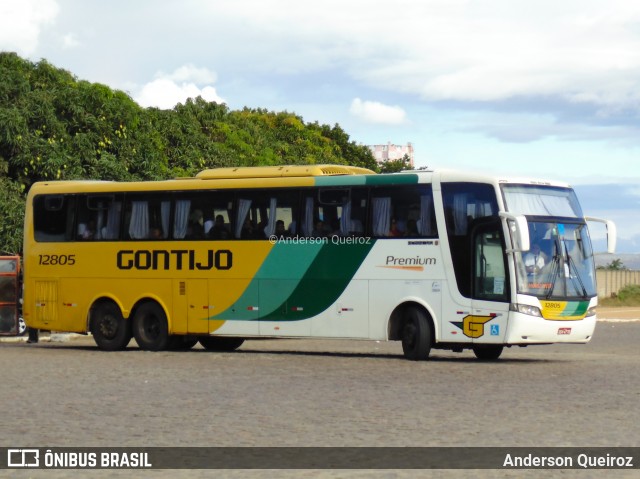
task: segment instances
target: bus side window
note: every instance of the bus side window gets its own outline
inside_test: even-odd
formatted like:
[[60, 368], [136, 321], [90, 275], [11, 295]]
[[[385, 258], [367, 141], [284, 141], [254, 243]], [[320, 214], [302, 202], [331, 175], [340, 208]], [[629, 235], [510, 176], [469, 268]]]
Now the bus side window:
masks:
[[[204, 230], [204, 216], [202, 210], [197, 207], [191, 210], [188, 217], [187, 229], [185, 238], [195, 240], [200, 239], [204, 239], [205, 235]], [[178, 204], [176, 204], [176, 211], [178, 208]]]
[[342, 236], [364, 236], [364, 225], [366, 220], [367, 204], [367, 200], [368, 192], [366, 188], [352, 188], [347, 202], [343, 205], [340, 220], [340, 232]]
[[211, 220], [205, 221], [205, 225], [204, 229], [205, 235], [208, 239], [219, 240], [228, 240], [233, 239], [231, 218], [233, 218], [233, 196], [226, 193], [222, 193], [215, 199], [210, 216]]
[[234, 191], [197, 191], [177, 194], [174, 204], [172, 238], [179, 240], [223, 240], [232, 239], [230, 218], [233, 214], [233, 205]]
[[125, 218], [125, 230], [129, 239], [133, 240], [150, 239], [167, 239], [169, 235], [169, 225], [171, 209], [171, 201], [156, 194], [149, 195], [139, 194], [131, 195], [126, 205]]
[[437, 236], [432, 190], [430, 185], [411, 185], [399, 187], [381, 187], [372, 189], [371, 216], [371, 230], [374, 237], [381, 237], [399, 238], [410, 237], [433, 237]]
[[75, 237], [73, 229], [74, 228], [76, 213], [76, 197], [71, 195], [38, 195], [33, 199], [34, 221], [34, 234], [36, 242], [53, 242], [74, 241]]
[[237, 208], [235, 216], [235, 227], [232, 233], [235, 238], [242, 239], [266, 239], [276, 236], [279, 219], [284, 226], [284, 231], [278, 230], [281, 236], [292, 235], [291, 228], [296, 229], [295, 219], [297, 206], [299, 199], [299, 192], [295, 190], [264, 190], [259, 193], [253, 192], [243, 192], [238, 195]]
[[87, 195], [78, 195], [78, 221], [76, 231], [76, 239], [81, 241], [94, 240], [114, 240], [119, 238], [122, 201], [118, 195], [96, 194], [91, 194]]

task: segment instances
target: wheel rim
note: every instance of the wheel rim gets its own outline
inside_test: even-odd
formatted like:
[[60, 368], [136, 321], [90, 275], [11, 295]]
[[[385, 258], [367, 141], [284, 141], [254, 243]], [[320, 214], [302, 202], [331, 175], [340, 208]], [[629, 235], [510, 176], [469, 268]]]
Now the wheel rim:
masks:
[[118, 329], [118, 320], [112, 315], [104, 315], [101, 319], [99, 323], [99, 331], [101, 335], [107, 339], [112, 339], [116, 336]]
[[158, 317], [154, 315], [146, 315], [143, 321], [143, 326], [145, 337], [146, 335], [148, 339], [153, 340], [157, 339], [161, 333], [160, 321]]

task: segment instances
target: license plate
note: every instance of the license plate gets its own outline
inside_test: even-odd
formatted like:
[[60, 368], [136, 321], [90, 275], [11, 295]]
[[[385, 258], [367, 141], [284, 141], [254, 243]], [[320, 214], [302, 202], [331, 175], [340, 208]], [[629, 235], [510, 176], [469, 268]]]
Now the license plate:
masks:
[[570, 335], [571, 333], [571, 328], [559, 328], [557, 334], [560, 335]]

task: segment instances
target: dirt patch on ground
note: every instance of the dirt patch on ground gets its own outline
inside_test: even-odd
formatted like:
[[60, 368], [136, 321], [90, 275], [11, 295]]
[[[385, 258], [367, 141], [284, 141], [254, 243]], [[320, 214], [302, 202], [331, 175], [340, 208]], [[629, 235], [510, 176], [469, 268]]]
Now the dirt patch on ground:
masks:
[[597, 311], [597, 316], [599, 320], [612, 320], [616, 319], [621, 320], [631, 320], [640, 321], [640, 307], [606, 307], [598, 306]]

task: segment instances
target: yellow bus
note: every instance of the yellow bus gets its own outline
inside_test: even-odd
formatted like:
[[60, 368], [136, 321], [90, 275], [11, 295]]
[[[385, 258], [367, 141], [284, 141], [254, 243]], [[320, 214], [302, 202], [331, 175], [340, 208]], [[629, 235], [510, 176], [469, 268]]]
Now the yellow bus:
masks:
[[[153, 182], [66, 181], [34, 183], [28, 194], [24, 233], [24, 319], [30, 328], [92, 334], [100, 350], [123, 350], [134, 337], [140, 348], [152, 351], [193, 347], [198, 342], [208, 350], [225, 351], [237, 349], [246, 338], [267, 337], [351, 338], [400, 341], [407, 359], [426, 359], [432, 349], [473, 350], [479, 359], [498, 359], [505, 346], [589, 342], [595, 327], [597, 302], [594, 263], [588, 229], [575, 194], [567, 184], [449, 172], [416, 171], [379, 175], [361, 168], [333, 165], [206, 169], [195, 177]], [[535, 272], [531, 272], [529, 255], [537, 248], [537, 254]], [[609, 223], [611, 244], [613, 248], [613, 225]]]

